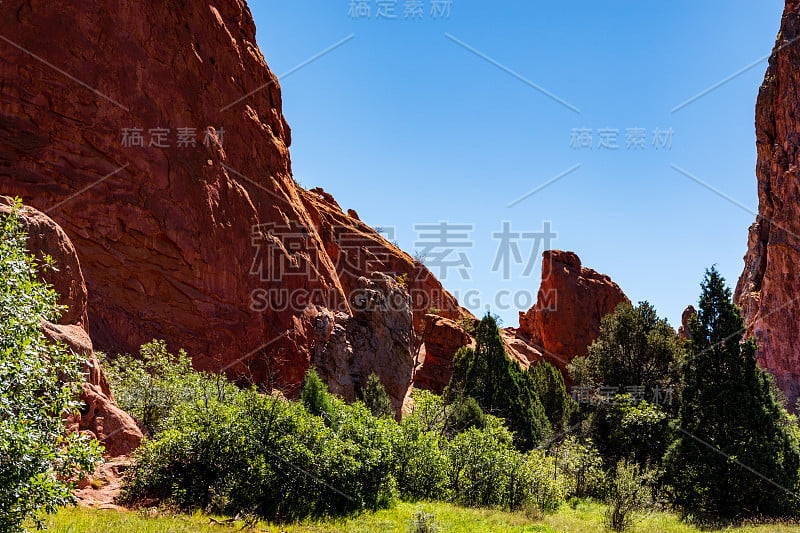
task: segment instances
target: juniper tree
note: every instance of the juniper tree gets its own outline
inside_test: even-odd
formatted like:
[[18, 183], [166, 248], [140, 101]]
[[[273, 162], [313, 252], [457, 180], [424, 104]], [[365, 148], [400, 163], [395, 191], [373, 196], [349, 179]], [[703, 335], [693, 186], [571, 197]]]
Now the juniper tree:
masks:
[[731, 301], [731, 291], [714, 267], [706, 272], [697, 314], [691, 319], [689, 327], [693, 340], [687, 343], [687, 358], [682, 368], [684, 383], [676, 438], [664, 457], [674, 502], [692, 514], [715, 517], [784, 516], [796, 513], [798, 501], [796, 495], [800, 457], [797, 442], [781, 423], [782, 410], [770, 387], [770, 379], [756, 364], [757, 343], [753, 337], [744, 340], [745, 326], [739, 310]]
[[496, 321], [491, 315], [487, 314], [481, 321], [476, 330], [476, 349], [463, 348], [458, 351], [454, 359], [454, 371], [445, 394], [450, 402], [462, 395], [474, 398], [483, 411], [505, 419], [507, 425], [514, 433], [517, 446], [524, 449], [532, 448], [549, 432], [551, 428], [538, 394], [517, 363], [510, 360], [505, 350]]
[[375, 373], [371, 373], [364, 388], [363, 397], [364, 395], [364, 402], [374, 416], [378, 418], [387, 417], [394, 417], [395, 413], [391, 401], [382, 384], [379, 377]]

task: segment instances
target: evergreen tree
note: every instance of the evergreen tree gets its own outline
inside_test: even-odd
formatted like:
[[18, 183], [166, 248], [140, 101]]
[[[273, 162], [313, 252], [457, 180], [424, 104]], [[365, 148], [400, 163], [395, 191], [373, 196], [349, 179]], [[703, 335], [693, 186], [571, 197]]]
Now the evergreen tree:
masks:
[[576, 415], [578, 406], [566, 390], [563, 374], [556, 367], [546, 361], [542, 361], [529, 367], [525, 373], [525, 375], [529, 382], [528, 386], [538, 393], [546, 415], [553, 429], [565, 429]]
[[304, 381], [300, 397], [301, 401], [309, 413], [317, 416], [321, 416], [330, 411], [330, 400], [326, 384], [322, 381], [315, 370], [312, 368], [307, 371]]
[[602, 318], [599, 338], [588, 347], [587, 357], [575, 358], [568, 368], [574, 380], [582, 385], [619, 387], [620, 393], [626, 393], [626, 387], [644, 387], [643, 399], [652, 400], [657, 390], [678, 389], [680, 380], [680, 369], [683, 353], [678, 336], [666, 320], [659, 318], [654, 308], [647, 302], [641, 302], [635, 307], [629, 303], [621, 303], [613, 313]]
[[508, 426], [515, 434], [515, 442], [521, 449], [529, 449], [536, 445], [551, 429], [539, 396], [532, 383], [525, 375], [517, 363], [510, 360], [505, 350], [496, 321], [491, 315], [487, 314], [481, 321], [476, 330], [476, 349], [463, 348], [458, 351], [454, 360], [454, 372], [445, 394], [450, 402], [459, 396], [472, 396], [484, 412], [503, 418]]
[[754, 338], [743, 340], [745, 328], [739, 309], [731, 303], [731, 291], [714, 267], [706, 272], [698, 312], [689, 325], [693, 340], [687, 344], [688, 355], [682, 369], [685, 386], [682, 397], [676, 438], [664, 458], [675, 502], [688, 512], [714, 517], [779, 516], [794, 514], [799, 500], [789, 492], [797, 491], [800, 460], [797, 442], [781, 423], [782, 410], [771, 389], [768, 377], [756, 364], [755, 356], [757, 345]]
[[390, 417], [394, 418], [395, 414], [391, 401], [382, 384], [379, 377], [375, 373], [371, 373], [368, 378], [366, 386], [363, 393], [365, 405], [369, 408], [372, 414], [377, 418]]
[[472, 427], [483, 429], [486, 425], [486, 416], [478, 403], [473, 397], [467, 396], [459, 396], [448, 406], [445, 424], [446, 434], [452, 438], [457, 434], [467, 430]]
[[632, 460], [642, 467], [658, 465], [673, 439], [669, 421], [676, 416], [680, 389], [680, 365], [685, 356], [679, 337], [666, 320], [659, 318], [654, 308], [648, 302], [640, 302], [637, 307], [627, 302], [618, 305], [614, 313], [602, 318], [599, 337], [588, 348], [587, 356], [574, 359], [567, 369], [578, 385], [591, 387], [596, 393], [602, 387], [607, 387], [596, 404], [582, 406], [587, 419], [584, 430], [597, 446], [607, 466], [612, 467], [622, 460]]

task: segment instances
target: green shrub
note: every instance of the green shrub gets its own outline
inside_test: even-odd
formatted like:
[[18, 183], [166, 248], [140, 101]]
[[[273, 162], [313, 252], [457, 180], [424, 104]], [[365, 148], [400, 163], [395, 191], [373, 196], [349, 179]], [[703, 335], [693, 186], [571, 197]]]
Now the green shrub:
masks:
[[323, 383], [316, 371], [312, 368], [307, 371], [301, 392], [300, 400], [311, 415], [320, 416], [327, 415], [330, 410], [330, 395], [328, 394], [327, 385]]
[[63, 309], [57, 305], [57, 294], [37, 277], [38, 267], [53, 268], [52, 261], [46, 257], [40, 264], [25, 252], [26, 237], [17, 215], [22, 204], [18, 202], [9, 216], [0, 216], [0, 531], [11, 532], [22, 531], [22, 522], [27, 519], [41, 525], [42, 515], [74, 501], [67, 480], [90, 470], [100, 459], [100, 449], [96, 442], [75, 433], [67, 436], [61, 414], [77, 412], [80, 405], [78, 401], [79, 384], [85, 379], [81, 373], [82, 359], [63, 346], [48, 343], [41, 332], [41, 320], [56, 321]]
[[606, 478], [603, 468], [603, 461], [598, 451], [591, 442], [583, 443], [574, 436], [570, 435], [550, 452], [554, 458], [558, 472], [564, 477], [567, 495], [580, 498], [590, 496], [600, 498], [604, 496], [606, 491]]
[[479, 321], [469, 316], [461, 315], [456, 321], [459, 326], [467, 333], [472, 336], [475, 336], [479, 322]]
[[447, 486], [449, 465], [448, 457], [445, 451], [447, 441], [444, 430], [446, 425], [447, 409], [441, 397], [424, 390], [413, 390], [412, 395], [412, 407], [410, 412], [405, 416], [400, 424], [400, 439], [395, 451], [395, 461], [398, 489], [401, 497], [407, 501], [447, 499], [449, 495]]
[[622, 460], [617, 464], [614, 481], [613, 481], [608, 501], [608, 507], [603, 521], [607, 527], [618, 532], [626, 531], [635, 523], [640, 513], [652, 506], [653, 500], [649, 482], [652, 476], [648, 473], [640, 470], [639, 466], [626, 460]]
[[643, 468], [649, 466], [658, 467], [663, 457], [674, 438], [674, 431], [670, 424], [671, 419], [660, 407], [645, 401], [636, 401], [631, 395], [617, 395], [612, 403], [599, 407], [591, 417], [591, 432], [607, 465], [613, 466], [622, 459], [631, 459]]
[[309, 516], [340, 515], [366, 508], [373, 509], [387, 506], [395, 494], [393, 471], [393, 421], [375, 419], [361, 403], [348, 407], [338, 400], [332, 400], [330, 427], [319, 417], [311, 415], [301, 403], [284, 401], [278, 396], [268, 397], [247, 390], [227, 405], [213, 401], [207, 406], [197, 403], [181, 407], [173, 420], [174, 427], [163, 432], [154, 440], [146, 442], [136, 453], [136, 461], [126, 482], [124, 500], [132, 503], [147, 498], [154, 498], [187, 509], [204, 509], [231, 515], [246, 511], [270, 519], [290, 520]]
[[510, 473], [521, 463], [521, 454], [514, 448], [511, 434], [498, 418], [488, 416], [486, 428], [480, 429], [473, 427], [455, 436], [447, 445], [448, 462], [450, 466], [448, 485], [454, 501], [465, 505], [484, 506], [496, 506], [506, 502], [506, 492]]
[[531, 504], [542, 511], [554, 511], [565, 501], [569, 488], [569, 479], [559, 470], [555, 458], [547, 455], [543, 452], [538, 450], [532, 450], [525, 455], [523, 466], [524, 470], [523, 485], [524, 490], [523, 497], [510, 503], [509, 507], [513, 509], [521, 507], [526, 508]]
[[237, 394], [238, 389], [227, 381], [223, 375], [212, 375], [194, 371], [191, 360], [182, 349], [176, 354], [170, 354], [164, 341], [154, 340], [140, 348], [139, 357], [121, 355], [112, 359], [105, 357], [104, 367], [116, 399], [120, 407], [141, 421], [152, 435], [156, 435], [170, 425], [168, 422], [178, 406], [196, 402], [207, 404], [211, 401], [226, 402], [230, 396]]
[[566, 478], [556, 469], [555, 459], [535, 451], [524, 455], [514, 448], [512, 435], [499, 418], [483, 414], [473, 400], [465, 400], [462, 406], [445, 404], [441, 397], [426, 391], [413, 391], [412, 411], [399, 423], [387, 416], [377, 417], [362, 401], [349, 405], [329, 392], [313, 370], [308, 373], [299, 403], [286, 400], [279, 396], [263, 396], [252, 390], [230, 395], [226, 404], [212, 397], [208, 402], [188, 401], [178, 405], [169, 420], [170, 426], [138, 450], [124, 489], [124, 501], [131, 503], [151, 498], [186, 509], [200, 509], [225, 514], [255, 515], [269, 519], [288, 520], [327, 515], [344, 515], [364, 509], [386, 508], [399, 496], [406, 500], [454, 500], [463, 504], [518, 509], [529, 504], [542, 509], [553, 509], [562, 503], [568, 486]]
[[478, 429], [483, 429], [486, 424], [486, 415], [481, 408], [477, 401], [473, 397], [467, 396], [457, 396], [447, 408], [446, 425], [446, 433], [451, 437], [470, 428], [474, 427]]

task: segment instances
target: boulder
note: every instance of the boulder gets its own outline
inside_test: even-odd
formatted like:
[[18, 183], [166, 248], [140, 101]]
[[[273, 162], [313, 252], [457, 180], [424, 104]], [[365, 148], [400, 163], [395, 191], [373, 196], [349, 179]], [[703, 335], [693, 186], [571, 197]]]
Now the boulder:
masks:
[[[28, 235], [27, 250], [37, 258], [48, 254], [53, 260], [55, 269], [45, 269], [40, 276], [59, 294], [58, 303], [67, 307], [57, 323], [42, 322], [42, 331], [49, 340], [62, 343], [70, 349], [86, 358], [84, 369], [86, 380], [81, 397], [85, 405], [80, 414], [72, 415], [67, 422], [71, 430], [87, 432], [98, 439], [104, 446], [108, 455], [115, 456], [128, 454], [140, 444], [143, 434], [136, 421], [119, 407], [114, 400], [108, 381], [99, 362], [93, 355], [92, 343], [87, 331], [87, 292], [79, 261], [72, 243], [60, 226], [43, 213], [24, 205], [18, 213], [24, 229]], [[11, 198], [0, 196], [0, 215], [8, 215], [12, 210], [13, 202]]]
[[453, 371], [453, 358], [458, 349], [464, 346], [474, 346], [474, 339], [455, 321], [437, 315], [429, 314], [425, 316], [425, 325], [414, 378], [414, 387], [429, 390], [440, 395], [449, 382]]
[[359, 289], [352, 293], [352, 315], [322, 309], [315, 318], [314, 327], [316, 344], [312, 362], [331, 392], [351, 401], [362, 397], [362, 391], [370, 374], [374, 372], [379, 377], [391, 400], [396, 413], [400, 413], [413, 378], [414, 362], [413, 352], [414, 338], [410, 296], [392, 277], [379, 273], [373, 273], [369, 278], [359, 277]]

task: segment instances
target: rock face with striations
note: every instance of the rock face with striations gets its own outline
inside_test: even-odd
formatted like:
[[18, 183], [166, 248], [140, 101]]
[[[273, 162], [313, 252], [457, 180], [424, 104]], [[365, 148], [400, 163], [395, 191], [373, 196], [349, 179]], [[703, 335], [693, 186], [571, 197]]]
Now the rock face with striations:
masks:
[[516, 335], [542, 351], [545, 358], [565, 373], [567, 363], [574, 357], [586, 355], [588, 345], [598, 337], [601, 318], [613, 312], [620, 303], [629, 301], [618, 285], [607, 276], [582, 266], [579, 257], [572, 252], [554, 250], [543, 252], [542, 279], [537, 304], [526, 313], [520, 313], [520, 325]]
[[86, 0], [79, 2], [36, 2], [4, 0], [0, 28], [0, 190], [46, 212], [64, 228], [76, 247], [88, 286], [90, 333], [97, 349], [135, 353], [138, 346], [155, 338], [166, 340], [171, 350], [186, 348], [197, 368], [227, 372], [233, 378], [297, 386], [310, 364], [316, 340], [314, 321], [320, 310], [354, 316], [352, 297], [372, 272], [406, 275], [415, 325], [421, 326], [426, 309], [437, 306], [446, 317], [457, 318], [460, 308], [430, 272], [358, 219], [354, 211], [347, 216], [325, 190], [303, 191], [293, 180], [289, 154], [290, 130], [282, 114], [280, 87], [255, 42], [255, 24], [244, 0], [147, 0], [131, 3]]
[[413, 376], [414, 360], [413, 356], [414, 336], [410, 296], [393, 278], [381, 273], [373, 273], [369, 279], [363, 277], [359, 278], [359, 288], [353, 298], [353, 316], [322, 309], [313, 320], [316, 338], [314, 356], [312, 362], [331, 391], [349, 401], [358, 399], [370, 374], [374, 372], [381, 380], [391, 400], [396, 413], [400, 413]]
[[800, 278], [797, 266], [800, 260], [800, 117], [798, 98], [800, 91], [800, 4], [799, 0], [787, 0], [780, 30], [764, 81], [759, 90], [756, 112], [756, 131], [758, 158], [756, 170], [758, 185], [759, 209], [757, 219], [750, 229], [744, 270], [736, 287], [735, 300], [742, 310], [750, 334], [755, 334], [760, 345], [758, 360], [761, 366], [770, 370], [793, 407], [800, 394]]
[[[42, 322], [42, 330], [46, 337], [53, 342], [60, 342], [87, 359], [86, 378], [81, 398], [85, 405], [80, 414], [73, 415], [69, 422], [71, 430], [87, 432], [98, 439], [104, 446], [107, 454], [112, 456], [127, 455], [140, 444], [143, 435], [137, 423], [117, 405], [110, 390], [109, 384], [98, 360], [93, 357], [92, 343], [87, 331], [87, 293], [80, 265], [72, 243], [62, 229], [51, 219], [39, 211], [26, 206], [17, 213], [28, 236], [26, 245], [29, 252], [37, 258], [48, 255], [53, 259], [55, 268], [42, 272], [42, 277], [59, 295], [58, 304], [67, 307], [57, 323]], [[14, 204], [11, 198], [0, 196], [0, 216], [6, 216], [12, 212]]]

